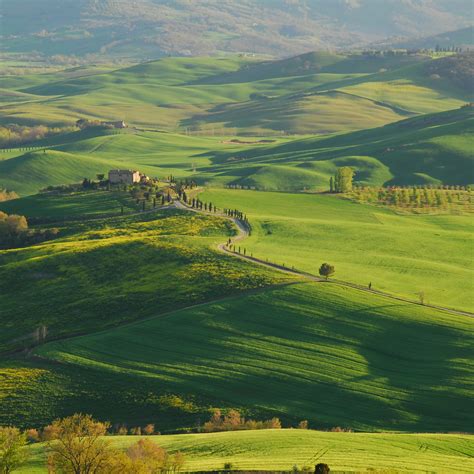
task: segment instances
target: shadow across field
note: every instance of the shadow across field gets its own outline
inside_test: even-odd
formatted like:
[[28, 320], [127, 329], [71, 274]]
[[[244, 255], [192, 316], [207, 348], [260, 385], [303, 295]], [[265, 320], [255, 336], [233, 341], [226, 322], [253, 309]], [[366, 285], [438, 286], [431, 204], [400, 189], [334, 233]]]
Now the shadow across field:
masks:
[[[246, 415], [261, 419], [277, 415], [286, 424], [294, 424], [306, 418], [314, 428], [347, 427], [359, 430], [436, 431], [469, 431], [473, 423], [468, 386], [472, 371], [472, 320], [406, 304], [387, 305], [375, 295], [361, 295], [356, 291], [311, 283], [270, 290], [257, 294], [209, 304], [94, 335], [48, 345], [38, 351], [39, 355], [61, 362], [61, 371], [84, 373], [83, 383], [91, 390], [90, 398], [76, 399], [77, 409], [98, 413], [115, 422], [133, 419], [160, 418], [160, 395], [172, 393], [184, 400], [193, 400], [193, 408], [170, 415], [164, 425], [172, 429], [194, 420], [195, 425], [209, 406], [240, 408]], [[122, 398], [105, 402], [107, 391], [105, 381], [118, 389]]]

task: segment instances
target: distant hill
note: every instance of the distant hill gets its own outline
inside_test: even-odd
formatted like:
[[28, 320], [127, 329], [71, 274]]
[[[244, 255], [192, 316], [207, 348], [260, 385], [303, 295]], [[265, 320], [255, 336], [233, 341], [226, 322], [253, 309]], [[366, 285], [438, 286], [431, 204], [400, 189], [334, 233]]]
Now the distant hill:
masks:
[[472, 152], [474, 145], [474, 109], [468, 106], [460, 109], [412, 118], [377, 128], [323, 138], [313, 138], [291, 141], [287, 143], [249, 149], [236, 153], [217, 153], [214, 159], [214, 166], [205, 170], [201, 178], [210, 181], [213, 174], [215, 182], [222, 182], [222, 176], [226, 176], [226, 183], [254, 187], [261, 190], [282, 191], [320, 190], [327, 189], [329, 178], [339, 166], [352, 166], [356, 171], [355, 181], [364, 185], [372, 185], [474, 184], [474, 158]]
[[268, 140], [259, 143], [256, 139], [225, 141], [217, 137], [200, 137], [148, 132], [120, 133], [103, 132], [95, 135], [81, 132], [38, 142], [49, 149], [15, 154], [0, 162], [0, 185], [14, 190], [23, 197], [47, 186], [81, 181], [85, 177], [94, 177], [96, 173], [103, 173], [112, 168], [137, 168], [151, 176], [165, 176], [172, 174], [182, 178], [191, 176], [200, 182], [218, 186], [235, 184], [254, 187], [261, 190], [284, 191], [327, 190], [329, 178], [339, 166], [353, 166], [356, 170], [356, 183], [367, 185], [407, 185], [438, 184], [461, 185], [474, 184], [474, 162], [472, 152], [474, 145], [474, 110], [471, 106], [445, 112], [418, 116], [377, 128], [330, 136], [299, 139], [291, 138]]
[[224, 52], [240, 52], [266, 54], [280, 57], [317, 49], [357, 47], [389, 37], [400, 36], [407, 37], [432, 35], [469, 26], [472, 22], [469, 16], [472, 7], [471, 0], [363, 0], [267, 0], [263, 1], [249, 0], [132, 0], [2, 0], [1, 11], [2, 49], [14, 53], [36, 52], [48, 56], [110, 57], [134, 59], [155, 58], [167, 55], [206, 55]]
[[116, 70], [100, 68], [74, 68], [58, 73], [11, 76], [4, 78], [0, 125], [14, 124], [25, 125], [71, 126], [80, 118], [109, 121], [124, 120], [132, 127], [196, 134], [219, 135], [257, 135], [322, 134], [350, 131], [381, 126], [410, 116], [453, 109], [473, 100], [470, 79], [473, 56], [455, 56], [433, 60], [429, 55], [409, 54], [340, 54], [313, 52], [289, 58], [271, 61], [238, 56], [186, 58], [166, 58]]
[[470, 26], [459, 30], [445, 32], [437, 35], [412, 39], [390, 43], [391, 47], [405, 48], [410, 49], [420, 49], [424, 48], [428, 49], [445, 48], [449, 48], [453, 47], [465, 49], [470, 49], [474, 48], [474, 26]]

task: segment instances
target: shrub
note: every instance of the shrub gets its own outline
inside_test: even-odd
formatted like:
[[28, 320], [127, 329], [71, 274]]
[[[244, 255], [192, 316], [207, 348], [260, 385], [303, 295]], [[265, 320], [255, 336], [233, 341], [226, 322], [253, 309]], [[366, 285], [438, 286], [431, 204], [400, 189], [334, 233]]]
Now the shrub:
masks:
[[126, 426], [122, 426], [117, 430], [117, 434], [120, 435], [122, 435], [123, 436], [128, 434], [128, 430]]
[[58, 437], [59, 429], [56, 425], [49, 425], [45, 427], [44, 427], [41, 434], [41, 440], [44, 441], [50, 441], [57, 438]]
[[25, 432], [27, 440], [30, 443], [35, 443], [40, 441], [40, 434], [37, 429], [31, 428], [33, 429], [29, 429]]
[[8, 190], [6, 189], [0, 188], [0, 202], [4, 202], [10, 200], [16, 199], [20, 196], [13, 191]]
[[144, 434], [149, 435], [153, 435], [155, 431], [155, 425], [153, 424], [148, 424], [144, 427], [143, 432]]

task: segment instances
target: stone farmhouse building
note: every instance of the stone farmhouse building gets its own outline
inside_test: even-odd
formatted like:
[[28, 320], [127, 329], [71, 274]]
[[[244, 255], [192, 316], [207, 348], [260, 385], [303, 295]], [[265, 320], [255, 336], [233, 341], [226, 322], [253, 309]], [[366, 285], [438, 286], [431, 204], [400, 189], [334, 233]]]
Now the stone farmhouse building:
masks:
[[134, 170], [110, 170], [108, 176], [110, 184], [126, 184], [130, 185], [141, 182], [142, 177], [141, 172]]

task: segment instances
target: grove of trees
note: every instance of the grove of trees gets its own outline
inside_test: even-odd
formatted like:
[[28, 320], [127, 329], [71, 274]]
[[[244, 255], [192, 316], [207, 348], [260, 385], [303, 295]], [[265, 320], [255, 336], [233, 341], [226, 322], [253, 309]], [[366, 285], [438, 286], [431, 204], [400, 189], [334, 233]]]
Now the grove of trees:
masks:
[[473, 194], [469, 187], [459, 186], [428, 185], [426, 186], [402, 186], [382, 187], [354, 186], [352, 193], [352, 197], [359, 202], [364, 202], [384, 205], [404, 209], [415, 209], [419, 211], [435, 209], [469, 210], [473, 203]]
[[278, 418], [274, 418], [264, 421], [258, 421], [250, 419], [245, 419], [240, 413], [240, 412], [234, 409], [227, 412], [227, 414], [223, 415], [220, 410], [216, 409], [208, 422], [204, 423], [203, 430], [207, 432], [228, 431], [245, 430], [272, 429], [281, 429], [281, 423]]
[[18, 215], [9, 215], [1, 211], [0, 212], [0, 248], [9, 248], [20, 247], [30, 245], [54, 238], [58, 235], [59, 231], [55, 228], [29, 230], [27, 220], [24, 216]]
[[44, 125], [28, 126], [13, 124], [9, 124], [0, 126], [0, 147], [7, 147], [19, 145], [42, 139], [48, 136], [69, 132], [74, 130], [74, 127], [49, 127]]

